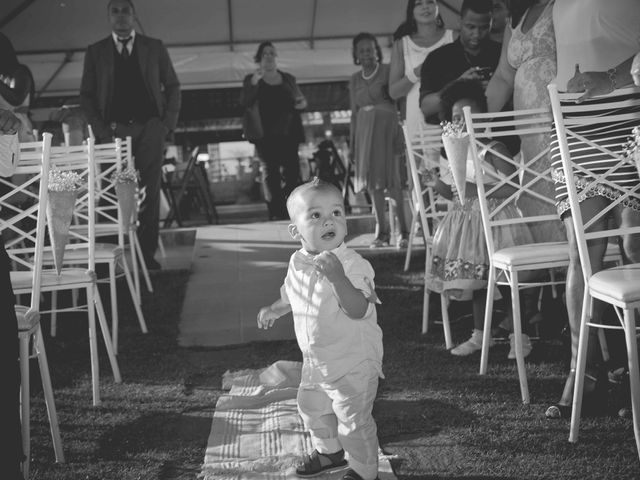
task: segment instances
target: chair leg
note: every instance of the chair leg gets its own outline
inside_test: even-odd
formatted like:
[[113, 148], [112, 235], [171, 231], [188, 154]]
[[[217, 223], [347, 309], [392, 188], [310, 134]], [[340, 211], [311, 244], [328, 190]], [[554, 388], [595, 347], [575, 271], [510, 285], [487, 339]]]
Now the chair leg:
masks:
[[122, 260], [122, 264], [126, 280], [131, 296], [134, 307], [141, 329], [142, 333], [148, 333], [148, 330], [146, 324], [140, 305], [136, 300], [136, 293], [134, 284], [126, 261], [123, 255]]
[[490, 266], [489, 271], [485, 309], [485, 316], [483, 326], [483, 339], [482, 343], [480, 367], [479, 374], [483, 375], [487, 373], [488, 365], [488, 361], [489, 347], [491, 339], [492, 314], [493, 312], [493, 302], [496, 285], [496, 272], [494, 267]]
[[40, 324], [39, 323], [34, 334], [34, 347], [38, 360], [41, 378], [49, 422], [56, 462], [61, 463], [65, 462], [61, 438], [57, 413], [53, 393], [47, 357]]
[[602, 356], [604, 364], [610, 360], [610, 356], [607, 342], [604, 329], [598, 329], [598, 338]]
[[422, 334], [426, 334], [428, 331], [429, 307], [430, 297], [430, 292], [427, 285], [426, 278], [430, 264], [430, 248], [427, 247], [425, 253], [425, 278], [423, 296], [423, 305], [422, 328]]
[[552, 296], [554, 299], [558, 297], [557, 285], [556, 284], [555, 270], [552, 268], [549, 269], [550, 280], [551, 282]]
[[29, 341], [30, 335], [28, 331], [19, 332], [19, 357], [21, 376], [21, 386], [20, 390], [22, 447], [25, 458], [22, 469], [25, 480], [29, 478], [30, 454], [30, 382], [29, 359]]
[[529, 404], [530, 402], [525, 361], [522, 348], [522, 327], [520, 311], [520, 293], [517, 270], [511, 273], [511, 283], [512, 309], [514, 341], [518, 374], [520, 383], [521, 395], [523, 404]]
[[114, 377], [114, 383], [122, 383], [121, 375], [118, 364], [112, 347], [110, 334], [106, 317], [100, 295], [96, 285], [93, 288], [93, 299], [105, 346]]
[[99, 387], [99, 361], [96, 334], [95, 309], [93, 308], [94, 302], [94, 294], [96, 294], [94, 285], [88, 285], [86, 288], [88, 320], [88, 327], [90, 350], [90, 359], [92, 382], [92, 386], [93, 406], [98, 406], [101, 404]]
[[138, 266], [138, 262], [137, 253], [134, 244], [134, 238], [135, 232], [131, 231], [129, 233], [129, 238], [130, 256], [132, 264], [132, 270], [134, 278], [135, 283], [135, 287], [137, 299], [137, 302], [140, 306], [141, 302], [141, 298], [140, 275]]
[[50, 331], [51, 337], [55, 337], [57, 334], [57, 291], [54, 289], [51, 293], [51, 320]]
[[116, 269], [115, 260], [109, 262], [110, 295], [112, 326], [112, 342], [114, 353], [117, 354], [118, 350], [118, 329], [119, 325], [118, 306], [117, 300]]
[[625, 339], [626, 339], [629, 373], [632, 404], [634, 434], [639, 458], [640, 456], [640, 374], [638, 356], [638, 349], [637, 347], [635, 310], [632, 308], [625, 308], [624, 313]]
[[413, 243], [415, 240], [416, 235], [418, 226], [417, 221], [417, 210], [414, 210], [412, 214], [411, 226], [409, 234], [408, 245], [406, 255], [405, 257], [404, 270], [406, 273], [409, 269], [411, 256], [412, 254]]
[[162, 258], [166, 258], [166, 252], [162, 238], [161, 234], [158, 239], [158, 245], [160, 252]]
[[448, 311], [449, 303], [450, 303], [447, 297], [444, 293], [441, 293], [440, 298], [441, 302], [441, 306], [443, 327], [445, 339], [445, 347], [449, 350], [453, 348], [453, 344], [450, 325]]
[[153, 288], [151, 282], [146, 264], [141, 249], [137, 236], [135, 236], [133, 240], [136, 252], [140, 261], [140, 265], [144, 276], [148, 292], [153, 293]]
[[572, 411], [569, 440], [571, 442], [577, 442], [578, 438], [584, 385], [584, 378], [586, 371], [586, 366], [588, 342], [589, 330], [588, 320], [592, 314], [593, 310], [593, 300], [589, 294], [587, 285], [585, 287], [580, 324], [576, 370], [572, 406]]

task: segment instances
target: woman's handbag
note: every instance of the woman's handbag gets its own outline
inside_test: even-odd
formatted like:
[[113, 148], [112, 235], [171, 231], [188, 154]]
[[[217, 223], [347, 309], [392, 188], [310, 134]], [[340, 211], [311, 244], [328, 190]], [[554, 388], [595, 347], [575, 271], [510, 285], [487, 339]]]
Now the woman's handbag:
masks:
[[262, 126], [258, 102], [256, 101], [250, 106], [246, 108], [243, 117], [242, 125], [245, 139], [251, 142], [254, 142], [262, 138], [264, 134]]

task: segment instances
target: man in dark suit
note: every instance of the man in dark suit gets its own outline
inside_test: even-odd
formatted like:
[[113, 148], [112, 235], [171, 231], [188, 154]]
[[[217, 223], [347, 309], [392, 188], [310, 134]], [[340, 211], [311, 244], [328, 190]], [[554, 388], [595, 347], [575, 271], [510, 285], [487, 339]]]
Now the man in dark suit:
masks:
[[108, 17], [113, 32], [110, 36], [88, 47], [85, 57], [80, 93], [82, 106], [98, 142], [109, 142], [114, 137], [124, 138], [132, 136], [135, 167], [140, 171], [141, 186], [145, 187], [146, 195], [140, 213], [139, 239], [147, 267], [151, 269], [159, 269], [160, 265], [154, 258], [158, 243], [160, 193], [164, 140], [176, 127], [181, 101], [180, 86], [166, 48], [161, 41], [136, 33], [134, 29], [135, 9], [132, 0], [110, 0], [108, 4]]

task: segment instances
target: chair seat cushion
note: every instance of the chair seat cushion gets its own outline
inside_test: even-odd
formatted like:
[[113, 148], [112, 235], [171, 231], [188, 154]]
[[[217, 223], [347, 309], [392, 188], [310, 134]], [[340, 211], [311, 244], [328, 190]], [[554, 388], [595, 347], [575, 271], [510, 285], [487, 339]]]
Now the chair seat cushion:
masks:
[[627, 304], [640, 301], [640, 264], [630, 264], [616, 267], [604, 270], [594, 274], [589, 280], [589, 286], [591, 293], [600, 298], [603, 296], [610, 298], [619, 304]]
[[[95, 263], [106, 263], [122, 255], [123, 252], [122, 248], [114, 244], [100, 243], [96, 243], [95, 248]], [[82, 248], [74, 249], [68, 248], [65, 250], [64, 259], [65, 263], [86, 263], [88, 255], [88, 248]], [[43, 252], [43, 263], [49, 265], [53, 263], [53, 252], [49, 251]]]
[[[72, 288], [83, 288], [90, 284], [95, 283], [95, 273], [85, 269], [71, 268], [64, 268], [59, 276], [55, 270], [45, 270], [42, 275], [41, 286], [41, 291], [49, 291]], [[11, 271], [10, 276], [13, 289], [15, 294], [22, 294], [31, 292], [32, 271]]]
[[541, 243], [522, 245], [510, 247], [498, 250], [494, 254], [493, 260], [496, 267], [515, 267], [530, 266], [533, 270], [538, 265], [544, 265], [552, 262], [556, 266], [566, 266], [569, 262], [569, 250], [568, 243], [564, 242], [546, 242]]
[[[537, 265], [544, 265], [552, 262], [556, 267], [567, 266], [569, 262], [569, 247], [567, 242], [546, 242], [544, 243], [530, 244], [511, 247], [506, 248], [496, 251], [494, 255], [494, 264], [498, 267], [503, 267], [510, 266], [515, 267], [530, 266], [535, 269]], [[613, 243], [608, 243], [605, 255], [605, 260], [612, 261], [620, 261], [620, 251], [618, 245]]]

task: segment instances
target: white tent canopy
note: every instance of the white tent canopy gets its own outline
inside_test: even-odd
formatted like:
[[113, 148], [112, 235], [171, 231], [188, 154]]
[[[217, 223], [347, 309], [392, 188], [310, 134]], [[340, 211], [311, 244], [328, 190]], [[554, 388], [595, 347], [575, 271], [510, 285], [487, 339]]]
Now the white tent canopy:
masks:
[[[367, 31], [379, 37], [387, 63], [392, 33], [404, 19], [406, 2], [398, 0], [134, 0], [138, 18], [137, 31], [161, 39], [167, 45], [183, 88], [192, 89], [238, 86], [244, 76], [254, 68], [253, 56], [258, 43], [264, 40], [272, 40], [278, 51], [280, 68], [294, 74], [301, 83], [343, 80], [356, 70], [351, 57], [351, 38], [361, 31]], [[65, 96], [78, 94], [82, 70], [84, 51], [88, 45], [108, 35], [107, 0], [1, 0], [0, 5], [0, 30], [11, 39], [22, 63], [30, 67], [34, 75], [37, 91], [46, 96]], [[451, 7], [458, 8], [462, 0], [440, 0], [441, 12], [448, 26], [457, 26], [457, 15]]]

